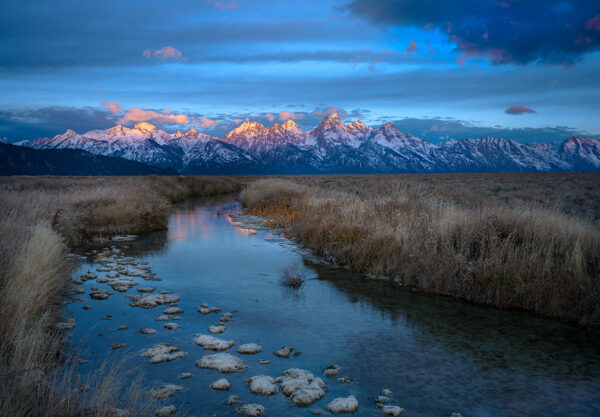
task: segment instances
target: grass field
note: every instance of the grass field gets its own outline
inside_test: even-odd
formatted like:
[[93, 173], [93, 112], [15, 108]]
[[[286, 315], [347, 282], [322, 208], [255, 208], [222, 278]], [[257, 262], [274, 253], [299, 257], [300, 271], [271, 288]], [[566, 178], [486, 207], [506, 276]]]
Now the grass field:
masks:
[[392, 279], [404, 285], [412, 285], [424, 291], [500, 307], [525, 309], [545, 316], [588, 325], [600, 325], [600, 173], [467, 174], [344, 176], [305, 176], [259, 179], [248, 185], [240, 198], [253, 214], [269, 217], [273, 225], [287, 228], [289, 234], [317, 253], [339, 264], [376, 278]]
[[111, 366], [107, 366], [106, 372], [94, 380], [93, 394], [87, 403], [81, 403], [78, 392], [79, 376], [61, 369], [62, 335], [52, 327], [60, 315], [73, 265], [66, 256], [69, 249], [83, 244], [90, 239], [117, 234], [136, 234], [166, 228], [171, 203], [190, 197], [239, 191], [239, 185], [235, 180], [216, 177], [64, 177], [60, 178], [16, 177], [0, 178], [0, 242], [0, 407], [0, 416], [32, 416], [108, 415], [108, 408], [124, 402], [136, 405], [130, 409], [143, 410], [138, 403], [141, 395], [134, 387], [124, 392], [119, 389], [119, 373]]

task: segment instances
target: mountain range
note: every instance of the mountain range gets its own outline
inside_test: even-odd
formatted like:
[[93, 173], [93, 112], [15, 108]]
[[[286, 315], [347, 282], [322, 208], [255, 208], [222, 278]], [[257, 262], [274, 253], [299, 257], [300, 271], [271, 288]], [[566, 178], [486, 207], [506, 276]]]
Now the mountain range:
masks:
[[390, 122], [375, 130], [359, 120], [349, 124], [343, 123], [336, 112], [325, 118], [317, 127], [309, 131], [302, 131], [292, 119], [266, 127], [260, 123], [246, 121], [220, 139], [199, 132], [192, 128], [184, 133], [180, 131], [170, 134], [146, 122], [137, 123], [133, 128], [118, 125], [106, 130], [94, 130], [81, 134], [70, 130], [53, 137], [20, 142], [19, 145], [39, 149], [81, 149], [94, 154], [129, 159], [160, 168], [171, 169], [183, 174], [228, 174], [357, 173], [474, 172], [577, 171], [600, 171], [600, 142], [595, 139], [576, 136], [565, 139], [562, 143], [526, 144], [495, 137], [476, 139], [450, 140], [437, 144], [397, 130]]

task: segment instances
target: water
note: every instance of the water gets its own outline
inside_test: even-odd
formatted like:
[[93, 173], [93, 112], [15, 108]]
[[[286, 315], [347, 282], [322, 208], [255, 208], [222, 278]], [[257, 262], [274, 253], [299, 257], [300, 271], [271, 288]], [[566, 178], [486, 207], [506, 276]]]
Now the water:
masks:
[[[444, 416], [453, 411], [469, 416], [600, 416], [600, 345], [598, 332], [578, 328], [519, 312], [503, 311], [421, 294], [383, 282], [377, 282], [321, 263], [291, 242], [268, 231], [250, 231], [238, 228], [226, 214], [241, 209], [234, 201], [208, 199], [179, 206], [170, 218], [168, 232], [156, 233], [138, 241], [115, 244], [131, 246], [123, 252], [148, 263], [162, 282], [137, 280], [140, 286], [173, 291], [181, 296], [181, 328], [171, 332], [155, 320], [166, 307], [147, 309], [129, 307], [125, 294], [137, 295], [135, 288], [125, 293], [116, 292], [106, 301], [88, 299], [67, 305], [65, 315], [76, 319], [77, 327], [71, 331], [72, 349], [90, 362], [80, 365], [81, 372], [93, 372], [103, 362], [125, 360], [128, 368], [141, 367], [147, 387], [170, 383], [185, 387], [165, 402], [190, 415], [233, 415], [231, 407], [220, 404], [231, 394], [266, 407], [266, 416], [310, 416], [313, 408], [325, 409], [329, 401], [340, 396], [355, 395], [360, 403], [356, 416], [383, 416], [381, 410], [374, 407], [373, 399], [386, 387], [393, 391], [391, 404], [406, 408], [406, 416]], [[194, 362], [207, 352], [192, 342], [192, 334], [205, 333], [208, 326], [219, 320], [220, 314], [202, 315], [193, 309], [203, 302], [233, 312], [234, 320], [220, 337], [240, 344], [253, 342], [261, 344], [264, 350], [259, 355], [238, 355], [233, 348], [228, 351], [242, 358], [249, 367], [243, 374], [226, 374], [196, 368]], [[243, 380], [255, 375], [280, 376], [283, 370], [294, 367], [305, 369], [324, 379], [328, 387], [327, 395], [307, 410], [291, 406], [281, 394], [265, 398], [250, 393]], [[161, 342], [172, 343], [190, 356], [152, 366], [136, 354], [139, 350]], [[302, 269], [306, 279], [304, 286], [296, 292], [281, 285], [282, 272], [291, 266]], [[323, 376], [322, 370], [333, 363], [341, 367], [340, 377], [351, 377], [350, 385]], [[224, 376], [233, 384], [229, 392], [211, 391], [207, 385]], [[284, 360], [271, 353], [285, 345], [294, 347], [300, 354]], [[136, 331], [143, 326], [157, 329], [156, 335], [142, 335]], [[78, 275], [100, 265], [83, 264], [74, 275]], [[91, 286], [111, 288], [89, 280], [81, 287], [88, 291]], [[110, 343], [127, 342], [126, 348], [112, 351]], [[179, 380], [180, 372], [192, 372], [192, 379]], [[259, 365], [258, 359], [272, 360], [271, 365]], [[83, 303], [94, 307], [88, 311], [81, 309]], [[128, 330], [115, 330], [125, 324]]]

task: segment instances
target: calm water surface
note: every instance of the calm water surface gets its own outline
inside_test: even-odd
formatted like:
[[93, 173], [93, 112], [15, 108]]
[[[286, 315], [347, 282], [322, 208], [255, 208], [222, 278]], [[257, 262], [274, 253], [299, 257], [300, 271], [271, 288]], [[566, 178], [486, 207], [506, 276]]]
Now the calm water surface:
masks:
[[[186, 388], [164, 403], [176, 405], [179, 411], [198, 416], [232, 416], [232, 408], [220, 403], [230, 395], [266, 406], [266, 416], [310, 416], [313, 408], [325, 408], [333, 398], [354, 394], [360, 402], [358, 416], [383, 416], [382, 411], [374, 407], [373, 399], [384, 387], [393, 390], [393, 404], [406, 408], [406, 416], [446, 416], [452, 410], [466, 416], [600, 416], [600, 344], [597, 332], [588, 331], [522, 313], [502, 311], [424, 295], [383, 282], [373, 282], [346, 271], [324, 265], [291, 242], [269, 231], [248, 231], [234, 225], [227, 213], [240, 212], [237, 202], [212, 199], [180, 205], [170, 218], [168, 232], [156, 233], [138, 241], [121, 243], [124, 254], [146, 261], [162, 282], [135, 279], [143, 287], [155, 287], [156, 291], [171, 290], [181, 296], [181, 328], [170, 332], [155, 320], [166, 307], [147, 309], [129, 307], [126, 295], [137, 295], [135, 288], [125, 293], [115, 292], [108, 300], [96, 301], [84, 295], [85, 303], [75, 302], [66, 307], [66, 317], [74, 317], [78, 325], [72, 332], [72, 349], [90, 362], [80, 365], [82, 372], [92, 372], [105, 361], [127, 360], [127, 366], [143, 368], [145, 385], [177, 384]], [[208, 352], [193, 343], [193, 334], [203, 333], [221, 314], [201, 315], [193, 307], [205, 303], [233, 312], [234, 319], [220, 337], [240, 344], [254, 342], [261, 344], [264, 351], [257, 355], [238, 355], [249, 367], [243, 374], [226, 374], [196, 368], [194, 362]], [[283, 370], [294, 367], [305, 369], [324, 379], [328, 387], [327, 395], [308, 409], [292, 407], [281, 394], [265, 398], [250, 393], [243, 380], [255, 375], [280, 376]], [[174, 344], [190, 356], [152, 366], [136, 354], [139, 350], [161, 342]], [[300, 291], [292, 291], [279, 284], [283, 271], [293, 265], [302, 269], [307, 279]], [[353, 378], [351, 384], [339, 384], [336, 378], [324, 378], [321, 370], [332, 364], [340, 365], [340, 376]], [[224, 376], [233, 384], [229, 392], [211, 391], [207, 385]], [[285, 345], [294, 347], [300, 354], [284, 360], [271, 353]], [[143, 326], [157, 329], [156, 335], [142, 335], [136, 331]], [[82, 287], [87, 292], [92, 285], [111, 290], [106, 284], [87, 281]], [[82, 265], [74, 276], [96, 267], [91, 262]], [[110, 343], [128, 343], [125, 349], [112, 351]], [[177, 379], [180, 372], [192, 372], [192, 379]], [[257, 359], [270, 359], [271, 365], [260, 365]], [[87, 311], [81, 308], [84, 303], [94, 307]], [[125, 324], [128, 330], [115, 330]]]

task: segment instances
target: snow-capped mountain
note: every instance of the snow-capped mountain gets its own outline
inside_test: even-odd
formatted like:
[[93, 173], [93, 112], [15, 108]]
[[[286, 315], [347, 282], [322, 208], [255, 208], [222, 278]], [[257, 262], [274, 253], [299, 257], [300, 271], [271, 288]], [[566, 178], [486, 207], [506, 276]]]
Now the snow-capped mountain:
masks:
[[359, 121], [344, 125], [336, 112], [325, 118], [317, 127], [309, 131], [303, 131], [291, 120], [268, 127], [256, 122], [246, 121], [220, 139], [199, 132], [192, 128], [184, 133], [180, 131], [170, 134], [148, 123], [138, 123], [132, 128], [119, 125], [103, 130], [93, 130], [81, 135], [71, 130], [51, 138], [43, 138], [19, 144], [39, 149], [82, 149], [95, 154], [118, 157], [138, 161], [161, 168], [170, 168], [185, 174], [286, 173], [480, 172], [569, 171], [600, 170], [600, 142], [593, 138], [571, 137], [561, 143], [537, 144], [523, 144], [515, 141], [491, 137], [476, 139], [452, 140], [437, 144], [397, 130], [390, 122], [376, 130]]

